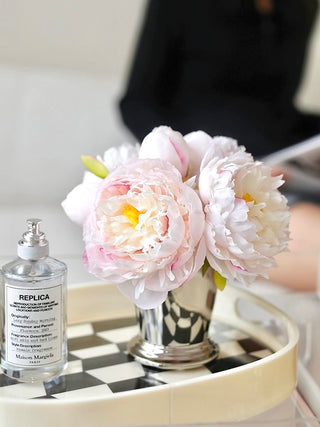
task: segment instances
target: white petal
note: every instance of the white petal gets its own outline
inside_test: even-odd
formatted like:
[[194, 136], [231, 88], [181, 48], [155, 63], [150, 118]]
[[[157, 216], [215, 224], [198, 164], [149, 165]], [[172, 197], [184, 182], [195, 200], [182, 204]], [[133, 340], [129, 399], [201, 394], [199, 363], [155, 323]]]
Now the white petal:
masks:
[[65, 212], [70, 219], [80, 225], [83, 225], [88, 217], [94, 201], [101, 178], [99, 181], [89, 182], [83, 183], [77, 186], [68, 194], [66, 198], [61, 204]]
[[131, 281], [120, 284], [117, 285], [120, 291], [129, 299], [134, 302], [136, 306], [145, 309], [149, 309], [154, 308], [162, 304], [165, 300], [167, 296], [168, 292], [166, 291], [160, 292], [162, 291], [152, 291], [145, 288], [143, 292], [136, 297], [135, 292], [135, 286]]

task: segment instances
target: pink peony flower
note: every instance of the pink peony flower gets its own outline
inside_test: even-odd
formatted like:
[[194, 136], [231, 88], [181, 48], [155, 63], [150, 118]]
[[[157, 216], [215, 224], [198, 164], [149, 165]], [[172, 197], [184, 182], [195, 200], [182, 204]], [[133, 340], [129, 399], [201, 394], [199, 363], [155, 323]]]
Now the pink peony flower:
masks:
[[289, 238], [289, 213], [285, 197], [281, 195], [278, 189], [283, 182], [280, 176], [275, 177], [271, 175], [271, 169], [259, 162], [254, 162], [252, 156], [242, 150], [238, 150], [227, 156], [220, 158], [213, 155], [206, 154], [201, 168], [199, 180], [199, 192], [204, 205], [204, 211], [206, 216], [205, 235], [207, 247], [207, 258], [211, 266], [225, 278], [238, 280], [243, 283], [252, 282], [258, 275], [267, 277], [266, 270], [275, 264], [273, 257], [278, 253], [286, 249]]
[[84, 261], [88, 271], [100, 278], [117, 284], [120, 290], [139, 307], [152, 308], [161, 304], [165, 299], [169, 291], [180, 286], [194, 276], [204, 263], [205, 249], [203, 236], [204, 222], [204, 215], [201, 202], [196, 192], [183, 183], [181, 175], [176, 168], [169, 163], [161, 160], [141, 160], [116, 168], [100, 185], [88, 218], [84, 225], [84, 239], [86, 247]]
[[139, 157], [142, 159], [161, 159], [169, 162], [175, 166], [181, 173], [183, 178], [187, 175], [189, 160], [188, 147], [181, 133], [173, 130], [167, 126], [161, 126], [156, 128], [145, 137], [140, 148]]

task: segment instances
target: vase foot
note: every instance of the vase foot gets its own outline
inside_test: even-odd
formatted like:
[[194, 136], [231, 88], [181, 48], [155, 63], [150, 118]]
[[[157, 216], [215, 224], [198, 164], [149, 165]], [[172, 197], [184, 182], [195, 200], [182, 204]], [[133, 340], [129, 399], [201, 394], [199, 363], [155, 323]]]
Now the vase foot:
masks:
[[128, 351], [137, 361], [144, 365], [166, 370], [178, 370], [189, 369], [199, 367], [217, 358], [219, 353], [219, 348], [217, 344], [209, 339], [197, 344], [189, 344], [173, 346], [156, 345], [146, 341], [139, 335], [136, 335], [128, 344]]

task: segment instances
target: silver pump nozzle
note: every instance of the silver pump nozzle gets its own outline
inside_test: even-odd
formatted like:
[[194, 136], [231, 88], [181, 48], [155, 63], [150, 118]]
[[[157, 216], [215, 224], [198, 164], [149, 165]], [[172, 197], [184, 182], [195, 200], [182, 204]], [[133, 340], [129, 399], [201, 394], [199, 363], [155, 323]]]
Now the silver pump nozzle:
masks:
[[33, 218], [27, 220], [27, 226], [28, 230], [23, 234], [22, 238], [18, 243], [18, 256], [24, 259], [36, 260], [45, 256], [49, 255], [49, 245], [44, 233], [40, 231], [40, 227], [41, 219]]

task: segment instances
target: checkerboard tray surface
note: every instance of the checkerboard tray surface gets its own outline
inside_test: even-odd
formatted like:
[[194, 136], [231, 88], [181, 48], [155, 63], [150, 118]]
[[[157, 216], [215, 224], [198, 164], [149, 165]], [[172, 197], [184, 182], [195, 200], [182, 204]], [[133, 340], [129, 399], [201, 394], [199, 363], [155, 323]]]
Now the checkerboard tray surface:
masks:
[[24, 384], [0, 374], [0, 398], [39, 399], [79, 399], [114, 395], [115, 399], [119, 393], [126, 392], [134, 393], [138, 390], [154, 387], [160, 387], [166, 384], [174, 384], [181, 381], [213, 375], [255, 362], [270, 355], [274, 352], [263, 342], [232, 326], [221, 322], [213, 322], [212, 333], [214, 341], [218, 343], [220, 348], [219, 358], [199, 368], [181, 371], [165, 371], [143, 366], [134, 360], [127, 352], [127, 343], [138, 331], [135, 317], [85, 323], [69, 326], [68, 331], [68, 365], [60, 376], [44, 383]]
[[[69, 364], [60, 376], [44, 383], [26, 384], [10, 379], [0, 373], [0, 427], [71, 427], [104, 427], [184, 425], [197, 425], [246, 420], [272, 408], [291, 395], [295, 388], [297, 379], [296, 369], [298, 336], [297, 326], [287, 315], [266, 301], [246, 291], [231, 285], [217, 295], [210, 332], [212, 339], [218, 343], [220, 348], [219, 358], [198, 368], [178, 371], [144, 367], [127, 353], [127, 343], [138, 331], [134, 306], [125, 299], [114, 286], [101, 282], [73, 286], [68, 289], [68, 315], [69, 319], [68, 336]], [[170, 325], [170, 334], [177, 330]]]

